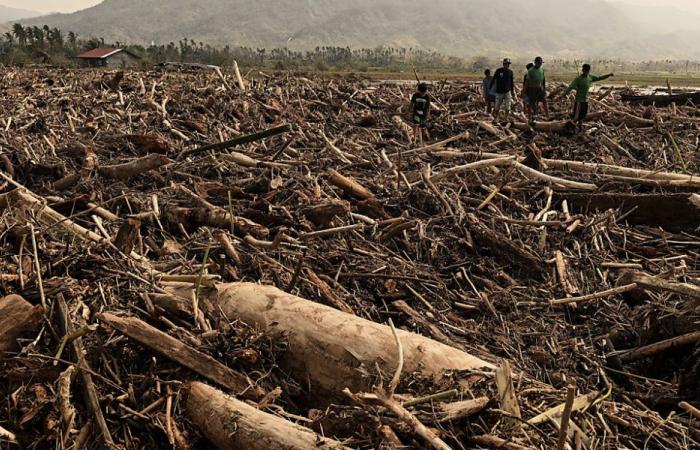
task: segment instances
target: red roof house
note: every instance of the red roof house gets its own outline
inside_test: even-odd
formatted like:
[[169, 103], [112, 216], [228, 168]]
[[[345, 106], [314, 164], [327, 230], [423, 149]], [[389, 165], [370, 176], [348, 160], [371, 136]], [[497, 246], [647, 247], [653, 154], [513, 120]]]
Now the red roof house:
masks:
[[140, 58], [127, 50], [119, 48], [95, 48], [77, 56], [78, 59], [82, 61], [85, 66], [90, 67], [100, 67], [123, 68], [135, 67], [139, 62]]

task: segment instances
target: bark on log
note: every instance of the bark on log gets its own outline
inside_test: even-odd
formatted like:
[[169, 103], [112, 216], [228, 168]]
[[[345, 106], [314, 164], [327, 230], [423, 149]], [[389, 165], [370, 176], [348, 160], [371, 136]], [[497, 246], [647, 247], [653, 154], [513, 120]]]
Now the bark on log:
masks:
[[336, 441], [319, 436], [313, 431], [276, 416], [261, 411], [220, 391], [199, 382], [190, 383], [186, 407], [187, 412], [191, 419], [203, 432], [206, 437], [221, 450], [267, 450], [274, 449], [297, 450], [334, 450], [347, 449], [343, 445]]
[[618, 285], [623, 285], [635, 283], [641, 288], [645, 289], [672, 292], [692, 299], [695, 305], [700, 305], [700, 287], [695, 285], [666, 280], [661, 278], [652, 276], [642, 272], [625, 272], [618, 281]]
[[564, 121], [544, 122], [536, 122], [532, 124], [518, 123], [514, 125], [517, 129], [522, 129], [530, 127], [536, 131], [542, 132], [546, 132], [564, 134], [574, 134], [576, 130], [576, 125], [572, 122], [568, 120], [562, 120]]
[[248, 377], [225, 366], [213, 358], [187, 345], [150, 325], [134, 317], [120, 317], [110, 313], [99, 313], [97, 318], [112, 328], [133, 339], [148, 348], [190, 369], [208, 379], [247, 398], [257, 399], [263, 396], [263, 392], [252, 384]]
[[646, 106], [666, 107], [676, 103], [679, 107], [688, 104], [695, 105], [700, 104], [700, 92], [694, 92], [688, 93], [666, 95], [637, 95], [621, 94], [621, 100], [633, 104], [640, 104]]
[[339, 215], [350, 213], [350, 208], [348, 202], [335, 200], [333, 200], [314, 205], [304, 207], [299, 212], [317, 226], [328, 227], [333, 218]]
[[194, 227], [203, 226], [210, 226], [225, 229], [229, 229], [233, 221], [233, 227], [236, 233], [244, 236], [249, 234], [257, 238], [263, 238], [269, 235], [269, 229], [248, 219], [241, 217], [233, 216], [224, 210], [219, 208], [212, 210], [205, 208], [189, 208], [175, 207], [167, 210], [164, 217], [170, 222], [175, 224], [180, 223], [186, 226]]
[[188, 150], [181, 152], [177, 159], [179, 160], [185, 157], [211, 150], [222, 150], [253, 142], [284, 133], [288, 132], [292, 130], [292, 124], [284, 124], [279, 126], [278, 126], [247, 135], [237, 137], [230, 140], [214, 144], [206, 145], [201, 147]]
[[128, 135], [121, 135], [112, 137], [112, 147], [117, 147], [123, 143], [130, 144], [132, 145], [137, 153], [142, 155], [155, 154], [167, 154], [170, 149], [170, 144], [160, 136], [155, 134], [132, 134]]
[[345, 176], [333, 169], [329, 169], [328, 172], [329, 177], [328, 181], [335, 186], [341, 189], [349, 195], [364, 200], [374, 198], [373, 194], [363, 186], [353, 179]]
[[625, 220], [632, 225], [645, 225], [662, 228], [669, 231], [678, 232], [696, 229], [700, 224], [700, 194], [654, 194], [596, 193], [594, 194], [569, 194], [555, 195], [555, 199], [560, 200], [566, 199], [575, 210], [604, 211], [621, 208], [628, 210], [636, 207], [636, 209], [626, 216]]
[[482, 397], [474, 399], [442, 404], [439, 409], [439, 422], [444, 423], [459, 420], [481, 412], [486, 408], [490, 401], [489, 397]]
[[126, 254], [130, 254], [133, 250], [135, 245], [139, 238], [141, 222], [135, 219], [127, 219], [120, 227], [113, 244], [121, 251]]
[[24, 336], [27, 336], [37, 329], [44, 309], [40, 306], [33, 306], [20, 296], [16, 295], [11, 295], [0, 298], [0, 359], [5, 353], [18, 350], [17, 339]]
[[623, 362], [629, 362], [645, 358], [675, 348], [686, 345], [693, 344], [700, 341], [700, 331], [690, 333], [661, 341], [634, 349], [628, 351], [618, 355], [619, 359]]
[[170, 163], [170, 159], [163, 155], [157, 154], [152, 154], [144, 157], [133, 160], [123, 164], [108, 166], [104, 166], [97, 169], [102, 176], [109, 178], [124, 180], [161, 167]]
[[[288, 294], [276, 288], [249, 283], [231, 283], [217, 286], [217, 292], [208, 298], [213, 310], [221, 310], [229, 320], [239, 320], [264, 330], [267, 334], [289, 340], [289, 349], [282, 362], [288, 371], [305, 384], [310, 382], [313, 389], [339, 394], [346, 386], [355, 392], [370, 390], [373, 381], [367, 374], [373, 372], [376, 364], [385, 374], [396, 372], [397, 350], [394, 345], [386, 345], [394, 340], [390, 327], [355, 316]], [[409, 373], [417, 372], [427, 376], [438, 377], [446, 371], [455, 370], [494, 370], [495, 366], [472, 355], [417, 334], [398, 330], [404, 353], [404, 372]]]
[[579, 173], [585, 173], [598, 174], [607, 176], [624, 178], [627, 182], [636, 180], [657, 181], [666, 181], [673, 185], [680, 187], [691, 187], [696, 188], [700, 187], [700, 176], [666, 172], [658, 172], [649, 170], [629, 168], [625, 167], [594, 163], [590, 163], [579, 161], [543, 159], [543, 163], [551, 169], [564, 170]]

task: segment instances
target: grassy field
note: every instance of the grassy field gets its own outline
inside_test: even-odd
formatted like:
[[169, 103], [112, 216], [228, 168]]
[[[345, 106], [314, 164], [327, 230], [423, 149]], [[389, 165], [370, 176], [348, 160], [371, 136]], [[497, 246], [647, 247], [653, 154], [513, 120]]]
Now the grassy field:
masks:
[[[604, 84], [640, 86], [666, 86], [667, 79], [673, 87], [700, 87], [700, 73], [682, 74], [675, 74], [651, 72], [644, 72], [640, 73], [617, 73], [614, 78], [607, 80]], [[346, 71], [326, 72], [329, 74], [341, 76], [355, 75], [375, 80], [415, 80], [414, 72], [393, 72], [381, 71], [356, 72]], [[479, 73], [444, 71], [434, 71], [420, 74], [421, 78], [429, 81], [446, 80], [455, 80], [478, 81], [482, 79], [483, 75]], [[576, 73], [548, 73], [548, 80], [556, 82], [569, 82], [575, 77]]]

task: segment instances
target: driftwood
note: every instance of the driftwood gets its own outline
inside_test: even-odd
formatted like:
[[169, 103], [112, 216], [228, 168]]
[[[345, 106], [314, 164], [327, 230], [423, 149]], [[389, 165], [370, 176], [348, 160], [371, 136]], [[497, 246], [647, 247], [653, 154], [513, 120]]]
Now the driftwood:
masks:
[[103, 176], [116, 179], [124, 180], [164, 166], [170, 163], [170, 160], [166, 156], [158, 154], [153, 154], [123, 164], [108, 166], [103, 166], [99, 168], [99, 173]]
[[619, 209], [625, 213], [625, 220], [632, 224], [648, 225], [654, 227], [660, 227], [669, 231], [693, 231], [700, 226], [700, 195], [696, 194], [631, 194], [617, 193], [613, 194], [602, 193], [598, 194], [568, 194], [555, 196], [560, 200], [565, 198], [573, 209], [579, 211], [606, 211], [610, 209]]
[[[188, 385], [202, 379], [229, 395], [244, 391], [258, 404], [247, 403], [254, 411], [308, 427], [308, 433], [362, 448], [510, 448], [555, 449], [561, 440], [567, 448], [699, 448], [695, 422], [699, 387], [695, 311], [699, 278], [694, 196], [700, 184], [696, 137], [700, 114], [692, 106], [648, 107], [621, 103], [619, 87], [591, 93], [592, 112], [579, 135], [568, 136], [571, 102], [558, 94], [564, 87], [554, 84], [549, 101], [552, 122], [498, 122], [486, 115], [473, 84], [453, 79], [436, 84], [430, 92], [439, 108], [430, 123], [433, 140], [415, 149], [405, 115], [413, 85], [363, 79], [249, 71], [239, 79], [234, 68], [195, 70], [100, 72], [6, 67], [0, 81], [6, 113], [0, 122], [0, 200], [1, 290], [22, 296], [30, 305], [47, 304], [40, 325], [14, 342], [0, 366], [1, 439], [11, 439], [21, 446], [190, 449], [217, 445], [207, 429], [219, 415], [228, 446], [242, 423], [239, 413], [203, 406], [204, 418], [188, 417]], [[108, 311], [139, 324], [150, 338], [145, 345], [99, 320]], [[237, 390], [206, 379], [233, 369], [240, 375]], [[129, 168], [168, 157], [176, 160], [143, 172]], [[506, 356], [517, 371], [495, 370], [495, 355]], [[566, 385], [576, 385], [583, 394], [566, 403]], [[359, 401], [339, 395], [344, 387], [356, 388]], [[384, 324], [396, 322], [398, 341]], [[251, 447], [266, 445], [257, 433]], [[116, 79], [113, 91], [100, 87]], [[568, 402], [573, 420], [563, 417]]]
[[622, 101], [627, 103], [638, 104], [649, 106], [653, 105], [659, 107], [666, 107], [675, 104], [679, 106], [687, 104], [697, 105], [700, 104], [700, 92], [687, 93], [666, 95], [641, 95], [623, 94], [620, 96]]
[[[358, 369], [373, 370], [376, 364], [386, 372], [393, 372], [396, 358], [392, 349], [384, 344], [393, 340], [392, 333], [388, 327], [291, 295], [272, 287], [246, 283], [236, 283], [218, 286], [217, 292], [209, 297], [208, 301], [232, 320], [239, 320], [264, 330], [272, 336], [287, 336], [290, 342], [288, 353], [282, 363], [298, 380], [309, 380], [316, 389], [331, 393], [340, 393], [345, 387], [355, 391], [369, 390], [371, 381], [364, 379]], [[428, 376], [438, 377], [447, 370], [494, 370], [494, 365], [454, 348], [413, 333], [399, 331], [404, 353], [404, 370], [408, 372], [418, 372]]]
[[264, 412], [204, 384], [196, 382], [190, 384], [187, 396], [187, 412], [192, 421], [201, 429], [207, 438], [221, 450], [258, 450], [279, 449], [300, 450], [331, 449], [347, 449], [343, 445], [336, 441], [322, 437], [310, 430], [271, 414]]
[[179, 159], [190, 156], [209, 151], [223, 150], [246, 144], [274, 136], [291, 131], [293, 127], [289, 124], [284, 124], [278, 126], [222, 142], [203, 146], [191, 149], [181, 152], [177, 159]]
[[373, 198], [375, 197], [370, 191], [353, 179], [345, 176], [333, 169], [329, 169], [328, 174], [328, 181], [335, 186], [341, 189], [348, 194], [361, 200], [365, 200]]
[[16, 351], [18, 347], [17, 339], [21, 337], [27, 337], [36, 330], [41, 320], [43, 309], [41, 306], [33, 306], [21, 297], [17, 295], [11, 295], [0, 298], [0, 359], [5, 353]]
[[175, 207], [165, 211], [164, 217], [169, 221], [175, 224], [182, 224], [187, 227], [210, 226], [218, 228], [227, 229], [232, 227], [236, 232], [244, 235], [249, 234], [257, 238], [263, 238], [270, 234], [268, 228], [242, 217], [234, 216], [222, 209], [211, 210], [206, 208], [187, 208]]
[[688, 298], [695, 304], [700, 304], [700, 287], [692, 284], [675, 282], [656, 277], [640, 272], [625, 272], [618, 280], [618, 285], [626, 285], [634, 283], [640, 288], [646, 289], [663, 291], [675, 293]]
[[131, 317], [120, 317], [110, 313], [102, 313], [97, 316], [101, 321], [150, 349], [166, 357], [175, 361], [226, 388], [246, 398], [260, 398], [262, 393], [247, 377], [221, 364], [211, 357], [200, 352], [138, 319]]

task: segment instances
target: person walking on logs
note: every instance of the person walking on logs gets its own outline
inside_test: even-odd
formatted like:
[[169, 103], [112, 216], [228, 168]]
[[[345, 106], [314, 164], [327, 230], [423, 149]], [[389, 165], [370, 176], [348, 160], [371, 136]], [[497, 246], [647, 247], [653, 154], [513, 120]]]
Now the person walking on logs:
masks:
[[493, 78], [491, 75], [490, 69], [486, 69], [484, 73], [486, 75], [482, 81], [482, 86], [484, 101], [486, 105], [486, 111], [488, 115], [492, 113], [495, 101], [495, 96], [491, 90], [491, 82]]
[[537, 57], [534, 62], [534, 65], [528, 71], [525, 77], [525, 87], [529, 102], [530, 121], [532, 122], [536, 121], [538, 114], [538, 108], [540, 102], [544, 104], [545, 115], [549, 116], [546, 100], [546, 83], [545, 72], [543, 68], [543, 61], [542, 57]]
[[490, 88], [495, 87], [495, 105], [493, 114], [495, 119], [499, 118], [501, 105], [504, 107], [506, 114], [506, 118], [510, 117], [511, 111], [511, 104], [514, 99], [515, 95], [513, 72], [510, 68], [511, 62], [509, 58], [505, 58], [503, 61], [503, 66], [496, 71], [491, 82]]
[[412, 121], [414, 125], [414, 140], [421, 145], [423, 144], [423, 140], [424, 134], [426, 140], [430, 140], [430, 135], [427, 129], [427, 122], [429, 117], [431, 101], [428, 91], [428, 85], [425, 83], [418, 83], [417, 92], [414, 93], [411, 100]]
[[577, 123], [577, 128], [579, 134], [583, 129], [583, 122], [586, 118], [588, 113], [588, 94], [593, 83], [607, 79], [615, 75], [611, 73], [601, 76], [590, 75], [591, 67], [588, 63], [582, 66], [582, 74], [575, 78], [565, 92], [565, 95], [569, 95], [571, 91], [576, 91], [573, 111], [572, 116], [572, 120]]

